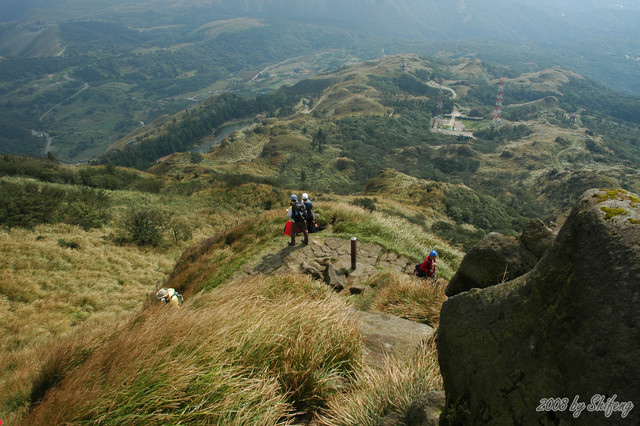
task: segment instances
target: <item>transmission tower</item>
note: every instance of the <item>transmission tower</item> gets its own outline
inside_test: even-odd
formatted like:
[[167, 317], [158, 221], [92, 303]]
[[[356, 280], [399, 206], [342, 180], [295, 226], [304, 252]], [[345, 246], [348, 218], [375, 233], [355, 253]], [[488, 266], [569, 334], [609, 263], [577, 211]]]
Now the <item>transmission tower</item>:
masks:
[[494, 117], [491, 123], [492, 127], [501, 124], [502, 120], [501, 116], [502, 114], [502, 107], [504, 87], [504, 79], [502, 76], [499, 81], [498, 91], [496, 100], [496, 104], [495, 108]]
[[437, 111], [435, 127], [439, 127], [442, 123], [443, 119], [443, 109], [444, 105], [443, 98], [444, 100], [443, 87], [443, 80], [441, 77], [439, 80], [439, 90], [438, 94]]

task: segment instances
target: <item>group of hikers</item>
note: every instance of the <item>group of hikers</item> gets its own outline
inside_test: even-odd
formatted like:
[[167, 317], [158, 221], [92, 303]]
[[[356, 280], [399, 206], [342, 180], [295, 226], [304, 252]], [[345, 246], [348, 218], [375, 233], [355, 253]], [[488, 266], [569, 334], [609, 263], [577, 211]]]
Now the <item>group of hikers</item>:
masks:
[[[303, 244], [308, 244], [309, 240], [309, 233], [316, 232], [318, 226], [314, 220], [313, 209], [312, 203], [307, 193], [302, 193], [302, 201], [299, 201], [296, 194], [292, 194], [290, 198], [290, 207], [287, 211], [287, 217], [291, 219], [289, 232], [291, 239], [288, 244], [292, 246], [295, 245], [296, 234], [302, 232], [304, 237]], [[422, 263], [417, 264], [414, 269], [414, 274], [421, 278], [430, 278], [435, 279], [436, 276], [437, 254], [436, 250], [431, 250], [429, 254]], [[288, 229], [285, 226], [285, 235]]]
[[[290, 229], [288, 229], [291, 239], [288, 244], [292, 246], [295, 245], [296, 233], [302, 233], [304, 237], [303, 244], [308, 244], [309, 240], [309, 233], [316, 232], [318, 231], [318, 226], [314, 220], [313, 205], [307, 193], [302, 193], [302, 200], [298, 200], [297, 194], [292, 194], [290, 198], [290, 207], [287, 211], [287, 216], [290, 220]], [[285, 227], [285, 235], [287, 231]]]
[[[305, 245], [309, 243], [309, 233], [320, 231], [321, 229], [315, 221], [313, 211], [313, 205], [307, 193], [303, 193], [300, 201], [295, 193], [290, 196], [290, 207], [287, 211], [287, 216], [290, 220], [285, 228], [285, 234], [290, 234], [290, 241], [287, 243], [292, 246], [295, 245], [296, 233], [302, 233], [304, 237], [303, 242]], [[436, 276], [437, 254], [436, 250], [431, 250], [429, 254], [423, 262], [415, 265], [414, 273], [417, 277], [435, 279]], [[156, 294], [156, 298], [160, 301], [173, 306], [178, 307], [183, 303], [182, 295], [171, 288], [161, 288]]]

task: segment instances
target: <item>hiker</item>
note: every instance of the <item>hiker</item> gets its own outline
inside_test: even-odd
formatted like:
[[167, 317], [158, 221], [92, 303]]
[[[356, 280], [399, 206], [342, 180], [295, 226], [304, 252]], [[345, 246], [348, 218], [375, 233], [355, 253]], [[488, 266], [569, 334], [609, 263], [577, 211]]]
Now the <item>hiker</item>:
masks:
[[157, 299], [164, 302], [165, 304], [169, 304], [175, 307], [180, 307], [183, 302], [183, 298], [181, 294], [177, 292], [172, 288], [162, 288], [157, 292], [156, 297]]
[[299, 202], [296, 194], [292, 194], [290, 198], [291, 222], [292, 220], [291, 230], [290, 232], [291, 236], [291, 240], [287, 243], [292, 246], [295, 245], [295, 238], [297, 232], [302, 232], [304, 236], [303, 243], [308, 245], [309, 239], [306, 221], [306, 209], [304, 205], [300, 200]]
[[436, 250], [431, 250], [429, 254], [423, 262], [415, 266], [414, 273], [419, 277], [424, 278], [428, 277], [430, 278], [435, 277], [437, 260], [436, 259], [438, 254], [437, 254]]
[[306, 209], [306, 219], [307, 229], [309, 233], [316, 232], [316, 226], [314, 221], [314, 217], [312, 208], [313, 206], [311, 201], [307, 193], [302, 193], [302, 201]]

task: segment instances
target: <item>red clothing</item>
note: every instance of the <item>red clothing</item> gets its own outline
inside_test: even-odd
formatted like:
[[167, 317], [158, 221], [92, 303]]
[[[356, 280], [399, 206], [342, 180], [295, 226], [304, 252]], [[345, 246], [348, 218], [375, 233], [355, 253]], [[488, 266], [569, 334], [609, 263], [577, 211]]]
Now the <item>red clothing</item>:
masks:
[[431, 277], [435, 275], [436, 269], [437, 260], [436, 259], [429, 256], [420, 264], [420, 270], [424, 272], [427, 276]]

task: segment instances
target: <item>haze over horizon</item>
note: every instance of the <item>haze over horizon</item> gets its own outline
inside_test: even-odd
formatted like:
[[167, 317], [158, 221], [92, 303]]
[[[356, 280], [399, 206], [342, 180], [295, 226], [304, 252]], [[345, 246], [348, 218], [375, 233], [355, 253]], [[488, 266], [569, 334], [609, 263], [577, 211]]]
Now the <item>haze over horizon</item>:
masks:
[[[246, 95], [276, 90], [283, 84], [295, 84], [298, 80], [348, 64], [403, 52], [444, 60], [464, 57], [478, 59], [490, 67], [499, 66], [506, 76], [560, 66], [623, 93], [640, 97], [640, 4], [626, 0], [539, 0], [493, 0], [444, 2], [435, 0], [316, 0], [311, 4], [297, 0], [146, 0], [106, 0], [100, 3], [84, 0], [7, 0], [0, 7], [0, 111], [5, 117], [0, 127], [13, 146], [24, 145], [32, 128], [78, 147], [63, 153], [67, 161], [86, 160], [102, 153], [103, 147], [123, 137], [142, 122], [149, 123], [160, 116], [187, 108], [193, 99], [225, 90], [243, 90]], [[275, 64], [302, 58], [310, 59], [295, 69], [308, 71], [278, 80], [255, 82], [256, 74]], [[73, 112], [86, 108], [80, 101], [96, 96], [81, 126]], [[36, 152], [41, 144], [33, 136], [29, 143], [33, 147], [10, 152]], [[46, 81], [55, 74], [57, 82]]]

